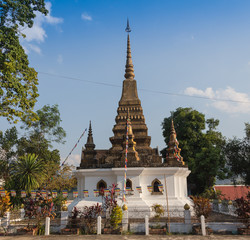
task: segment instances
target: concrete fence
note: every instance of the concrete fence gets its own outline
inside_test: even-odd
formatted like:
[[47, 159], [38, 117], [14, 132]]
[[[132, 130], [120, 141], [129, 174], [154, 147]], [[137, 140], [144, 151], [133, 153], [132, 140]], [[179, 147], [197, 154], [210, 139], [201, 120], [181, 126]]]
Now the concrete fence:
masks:
[[[131, 221], [129, 224], [129, 215], [128, 210], [123, 212], [122, 227], [122, 231], [128, 231], [136, 233], [145, 233], [145, 235], [150, 235], [150, 230], [149, 232], [150, 227], [159, 225], [161, 224], [166, 227], [166, 220], [163, 222], [151, 222], [152, 219], [147, 215], [141, 221], [135, 222]], [[237, 228], [245, 227], [242, 223], [238, 222], [210, 222], [206, 223], [204, 216], [201, 216], [198, 225], [202, 226], [201, 227], [201, 231], [202, 235], [206, 235], [206, 226], [217, 232], [220, 231], [226, 231], [237, 232]], [[171, 221], [167, 228], [172, 233], [191, 233], [194, 225], [191, 220], [191, 214], [189, 210], [185, 210], [183, 213], [184, 218], [182, 222], [173, 222]], [[51, 231], [54, 232], [60, 232], [62, 229], [67, 227], [69, 219], [69, 211], [61, 211], [60, 216], [62, 217], [56, 223], [50, 220], [50, 218], [46, 218], [45, 223], [45, 235], [49, 235]], [[11, 213], [8, 212], [4, 218], [0, 218], [0, 225], [3, 229], [7, 229], [10, 225], [14, 224], [13, 222], [21, 221], [24, 217], [24, 212], [22, 209], [19, 219], [14, 219], [11, 217]], [[101, 215], [97, 219], [97, 224], [96, 226], [98, 236], [102, 233], [102, 229], [103, 225]]]

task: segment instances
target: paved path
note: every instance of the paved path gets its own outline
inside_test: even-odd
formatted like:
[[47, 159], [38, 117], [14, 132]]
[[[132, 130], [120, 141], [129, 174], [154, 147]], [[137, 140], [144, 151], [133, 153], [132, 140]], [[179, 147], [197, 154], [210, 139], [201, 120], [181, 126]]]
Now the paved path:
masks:
[[78, 239], [87, 240], [118, 240], [116, 239], [123, 240], [225, 240], [249, 240], [250, 236], [228, 235], [212, 235], [208, 236], [188, 235], [180, 235], [162, 236], [158, 236], [133, 235], [103, 235], [99, 236], [95, 235], [72, 235], [68, 236], [62, 235], [38, 236], [28, 236], [24, 235], [26, 236], [18, 236], [0, 237], [0, 240], [8, 240], [12, 239], [19, 240], [33, 239], [37, 240], [41, 239], [42, 240], [74, 240]]

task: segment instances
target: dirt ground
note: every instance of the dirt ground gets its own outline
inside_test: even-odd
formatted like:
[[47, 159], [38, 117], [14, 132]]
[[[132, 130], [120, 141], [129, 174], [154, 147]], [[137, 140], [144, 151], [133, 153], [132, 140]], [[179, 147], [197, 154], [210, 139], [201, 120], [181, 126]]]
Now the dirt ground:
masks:
[[51, 235], [49, 236], [30, 236], [0, 237], [0, 240], [8, 240], [12, 239], [19, 240], [33, 239], [37, 240], [41, 239], [42, 240], [73, 240], [77, 239], [88, 240], [117, 240], [115, 239], [124, 240], [176, 240], [225, 240], [249, 240], [250, 236], [228, 235], [212, 235], [208, 236], [186, 235], [182, 235], [160, 236], [155, 236], [149, 235], [151, 236], [139, 235], [99, 235], [101, 236], [93, 235], [60, 235]]

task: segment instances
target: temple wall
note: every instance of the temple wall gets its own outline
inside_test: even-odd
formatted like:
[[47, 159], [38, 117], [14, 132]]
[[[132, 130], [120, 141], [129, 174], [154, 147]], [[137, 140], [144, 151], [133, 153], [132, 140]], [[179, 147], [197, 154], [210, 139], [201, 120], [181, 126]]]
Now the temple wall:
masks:
[[[166, 190], [162, 193], [159, 192], [155, 194], [149, 193], [147, 186], [152, 184], [155, 179], [158, 179], [165, 188], [165, 177], [166, 175], [169, 209], [172, 211], [183, 211], [183, 207], [186, 203], [191, 204], [190, 200], [187, 196], [187, 177], [190, 172], [187, 168], [169, 167], [171, 168], [127, 168], [127, 179], [132, 180], [132, 187], [133, 191], [131, 195], [127, 195], [126, 197], [128, 208], [133, 216], [129, 217], [137, 217], [134, 213], [140, 209], [151, 212], [151, 206], [156, 203], [162, 205], [166, 208], [167, 207], [166, 196]], [[102, 203], [102, 197], [94, 197], [93, 190], [97, 188], [97, 184], [100, 180], [104, 180], [107, 184], [107, 186], [111, 186], [113, 183], [117, 183], [119, 188], [123, 191], [124, 175], [124, 168], [111, 168], [109, 169], [83, 169], [75, 170], [74, 173], [78, 180], [78, 187], [79, 197], [75, 204], [77, 207], [81, 208], [87, 205], [92, 205], [97, 202]], [[82, 190], [89, 190], [89, 197], [83, 198]], [[141, 186], [142, 190], [142, 194], [136, 190], [136, 186]], [[118, 199], [118, 204], [122, 204], [121, 200]]]

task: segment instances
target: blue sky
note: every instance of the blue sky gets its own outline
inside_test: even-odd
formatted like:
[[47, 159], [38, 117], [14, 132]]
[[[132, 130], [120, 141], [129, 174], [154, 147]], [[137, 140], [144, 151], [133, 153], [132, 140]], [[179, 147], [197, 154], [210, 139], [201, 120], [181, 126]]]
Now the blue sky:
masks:
[[[27, 36], [21, 41], [28, 54], [31, 66], [39, 72], [39, 95], [36, 110], [47, 104], [59, 104], [62, 121], [62, 126], [67, 131], [66, 145], [53, 145], [60, 150], [62, 160], [69, 153], [83, 131], [91, 119], [95, 144], [97, 149], [110, 148], [109, 137], [113, 136], [112, 129], [115, 122], [116, 111], [121, 94], [121, 89], [124, 73], [126, 54], [126, 35], [125, 30], [127, 17], [129, 17], [132, 31], [130, 36], [135, 75], [137, 81], [139, 98], [141, 99], [149, 135], [152, 137], [151, 146], [161, 149], [165, 146], [162, 135], [161, 124], [164, 118], [169, 116], [170, 112], [179, 107], [191, 107], [205, 114], [207, 118], [213, 117], [220, 120], [219, 129], [223, 135], [230, 138], [234, 136], [244, 137], [244, 122], [249, 122], [250, 116], [250, 6], [250, 1], [236, 0], [199, 0], [195, 1], [187, 0], [159, 0], [155, 1], [139, 0], [103, 1], [99, 0], [81, 1], [52, 0], [46, 3], [50, 12], [47, 18], [38, 13], [33, 29], [21, 29]], [[241, 102], [225, 102], [148, 92], [140, 89], [207, 97], [213, 99], [227, 99]], [[86, 135], [73, 153], [68, 162], [78, 165], [80, 157], [81, 147], [86, 143]], [[5, 120], [1, 119], [2, 130], [12, 127]], [[115, 85], [118, 87], [96, 84], [92, 82], [97, 82]], [[73, 80], [69, 78], [77, 78], [81, 81]]]

